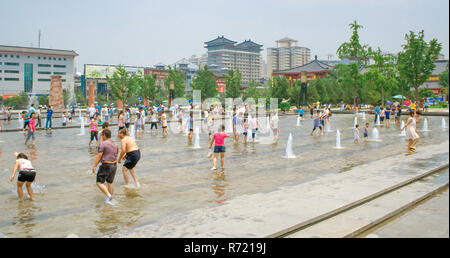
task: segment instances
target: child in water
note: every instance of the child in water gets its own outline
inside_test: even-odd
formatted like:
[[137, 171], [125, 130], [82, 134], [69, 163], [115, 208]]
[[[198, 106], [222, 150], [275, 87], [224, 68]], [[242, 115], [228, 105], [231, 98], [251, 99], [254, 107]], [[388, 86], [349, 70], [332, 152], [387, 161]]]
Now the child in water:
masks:
[[19, 153], [16, 152], [13, 154], [17, 157], [14, 167], [12, 176], [10, 178], [10, 182], [13, 182], [16, 172], [19, 171], [19, 174], [17, 184], [17, 191], [20, 201], [23, 201], [23, 186], [25, 183], [31, 201], [34, 201], [34, 194], [31, 185], [35, 181], [36, 172], [33, 167], [31, 161], [29, 161], [27, 156], [23, 153]]
[[365, 124], [364, 133], [364, 140], [367, 141], [368, 141], [369, 126], [369, 123], [367, 123]]
[[98, 125], [97, 116], [95, 113], [94, 115], [90, 122], [90, 138], [89, 147], [90, 147], [93, 140], [95, 139], [97, 143], [97, 149], [99, 145], [98, 138]]
[[360, 136], [359, 129], [359, 125], [357, 124], [355, 125], [354, 138], [354, 142], [355, 144], [358, 143]]

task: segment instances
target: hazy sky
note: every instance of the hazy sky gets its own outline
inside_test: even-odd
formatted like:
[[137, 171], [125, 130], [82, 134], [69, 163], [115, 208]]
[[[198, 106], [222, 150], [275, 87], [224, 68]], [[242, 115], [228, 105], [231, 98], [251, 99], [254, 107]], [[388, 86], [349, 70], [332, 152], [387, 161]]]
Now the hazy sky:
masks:
[[348, 24], [355, 20], [364, 27], [360, 34], [361, 42], [394, 53], [398, 52], [404, 42], [404, 35], [411, 30], [418, 32], [423, 29], [427, 40], [437, 38], [443, 45], [442, 53], [449, 59], [449, 0], [443, 0], [225, 0], [186, 0], [180, 1], [126, 0], [0, 0], [0, 45], [37, 46], [38, 30], [42, 29], [41, 47], [74, 50], [80, 55], [75, 61], [80, 72], [85, 63], [104, 64], [120, 64], [142, 66], [152, 66], [159, 62], [171, 64], [184, 57], [206, 53], [203, 43], [221, 35], [238, 42], [250, 39], [264, 46], [263, 56], [266, 60], [266, 48], [275, 46], [275, 41], [287, 36], [298, 40], [298, 45], [311, 48], [311, 58], [318, 54], [319, 59], [326, 59], [327, 54], [336, 54], [336, 50], [341, 43], [348, 40], [351, 34]]

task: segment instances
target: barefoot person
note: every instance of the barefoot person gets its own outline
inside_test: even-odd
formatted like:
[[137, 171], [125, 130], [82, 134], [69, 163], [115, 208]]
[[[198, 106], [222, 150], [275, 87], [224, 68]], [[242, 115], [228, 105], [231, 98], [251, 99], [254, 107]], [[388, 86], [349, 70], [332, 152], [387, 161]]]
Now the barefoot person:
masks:
[[406, 138], [408, 142], [407, 152], [412, 153], [410, 152], [415, 152], [416, 148], [415, 146], [418, 141], [419, 141], [420, 137], [417, 132], [416, 125], [416, 119], [415, 117], [416, 115], [414, 111], [410, 111], [410, 118], [409, 116], [407, 123], [400, 129], [403, 130], [406, 128]]
[[312, 137], [314, 132], [318, 127], [320, 129], [319, 134], [323, 133], [322, 132], [322, 128], [321, 121], [320, 111], [318, 110], [317, 109], [316, 114], [314, 117], [314, 127], [310, 134]]
[[23, 201], [23, 186], [25, 183], [31, 201], [34, 201], [34, 194], [31, 185], [34, 182], [36, 174], [31, 162], [25, 154], [15, 152], [14, 154], [17, 159], [14, 167], [12, 176], [10, 178], [10, 182], [13, 182], [16, 172], [19, 171], [19, 174], [17, 184], [17, 191], [20, 201]]
[[167, 136], [169, 135], [168, 130], [167, 118], [165, 112], [163, 108], [161, 111], [161, 117], [162, 131], [162, 135], [164, 138], [165, 134]]
[[98, 138], [98, 125], [97, 116], [95, 113], [94, 115], [91, 119], [90, 124], [90, 134], [89, 149], [90, 147], [92, 142], [95, 138], [97, 145], [97, 149], [99, 145]]
[[140, 159], [141, 154], [139, 149], [135, 141], [131, 137], [127, 136], [127, 129], [123, 129], [119, 131], [119, 137], [121, 140], [121, 152], [118, 161], [119, 165], [123, 159], [125, 161], [122, 170], [124, 178], [126, 185], [124, 186], [128, 187], [130, 182], [128, 172], [128, 170], [131, 174], [137, 187], [141, 187], [136, 176], [134, 169]]
[[216, 170], [217, 160], [220, 153], [221, 161], [221, 169], [225, 168], [224, 167], [225, 151], [225, 146], [224, 142], [226, 137], [230, 137], [224, 132], [225, 130], [225, 126], [223, 125], [222, 124], [220, 132], [215, 133], [212, 138], [209, 149], [211, 149], [214, 142], [215, 145], [214, 150], [213, 168], [212, 166], [211, 170]]
[[[99, 162], [102, 162], [98, 170], [97, 176], [96, 183], [98, 187], [106, 196], [106, 202], [110, 204], [114, 190], [113, 183], [117, 168], [118, 145], [111, 140], [111, 131], [108, 129], [103, 129], [101, 133], [102, 144], [100, 145], [99, 152], [97, 156], [92, 169], [92, 173], [96, 174], [95, 173], [97, 167]], [[107, 186], [104, 185], [106, 180]]]

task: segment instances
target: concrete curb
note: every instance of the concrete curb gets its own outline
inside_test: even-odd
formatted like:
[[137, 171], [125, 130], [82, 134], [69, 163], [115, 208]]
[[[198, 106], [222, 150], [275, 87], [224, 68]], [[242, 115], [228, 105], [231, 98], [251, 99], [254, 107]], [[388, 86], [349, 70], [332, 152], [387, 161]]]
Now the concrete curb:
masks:
[[414, 182], [437, 172], [448, 167], [449, 167], [449, 163], [447, 163], [429, 171], [425, 173], [409, 179], [390, 187], [375, 193], [364, 198], [346, 205], [340, 208], [331, 211], [324, 214], [297, 224], [293, 226], [267, 236], [265, 238], [281, 238], [311, 226], [325, 220], [335, 216], [346, 211], [357, 207], [363, 204], [375, 199], [379, 197], [395, 190], [401, 188]]

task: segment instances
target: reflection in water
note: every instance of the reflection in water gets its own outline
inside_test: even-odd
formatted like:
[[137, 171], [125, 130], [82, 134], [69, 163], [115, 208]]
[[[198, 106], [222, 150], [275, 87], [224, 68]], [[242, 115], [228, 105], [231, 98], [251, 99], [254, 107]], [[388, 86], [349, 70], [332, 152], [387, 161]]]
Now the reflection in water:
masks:
[[225, 195], [225, 190], [228, 185], [228, 183], [226, 183], [226, 175], [224, 171], [225, 170], [218, 171], [220, 170], [212, 172], [212, 176], [214, 180], [212, 187], [213, 191], [216, 196], [217, 197], [215, 201], [218, 203], [222, 203], [226, 201], [227, 199]]
[[131, 202], [123, 200], [121, 200], [118, 204], [113, 206], [106, 204], [96, 206], [96, 212], [98, 216], [94, 221], [96, 227], [98, 232], [100, 236], [106, 235], [110, 236], [119, 231], [120, 229], [132, 226], [136, 224], [142, 216], [140, 211], [146, 206], [142, 207], [142, 202], [138, 201]]
[[17, 211], [18, 211], [17, 215], [13, 217], [13, 220], [12, 225], [14, 225], [20, 229], [23, 231], [20, 233], [26, 234], [30, 233], [37, 224], [37, 222], [35, 222], [35, 213], [41, 211], [41, 208], [36, 206], [35, 202], [25, 201], [23, 202], [19, 202], [18, 204]]

